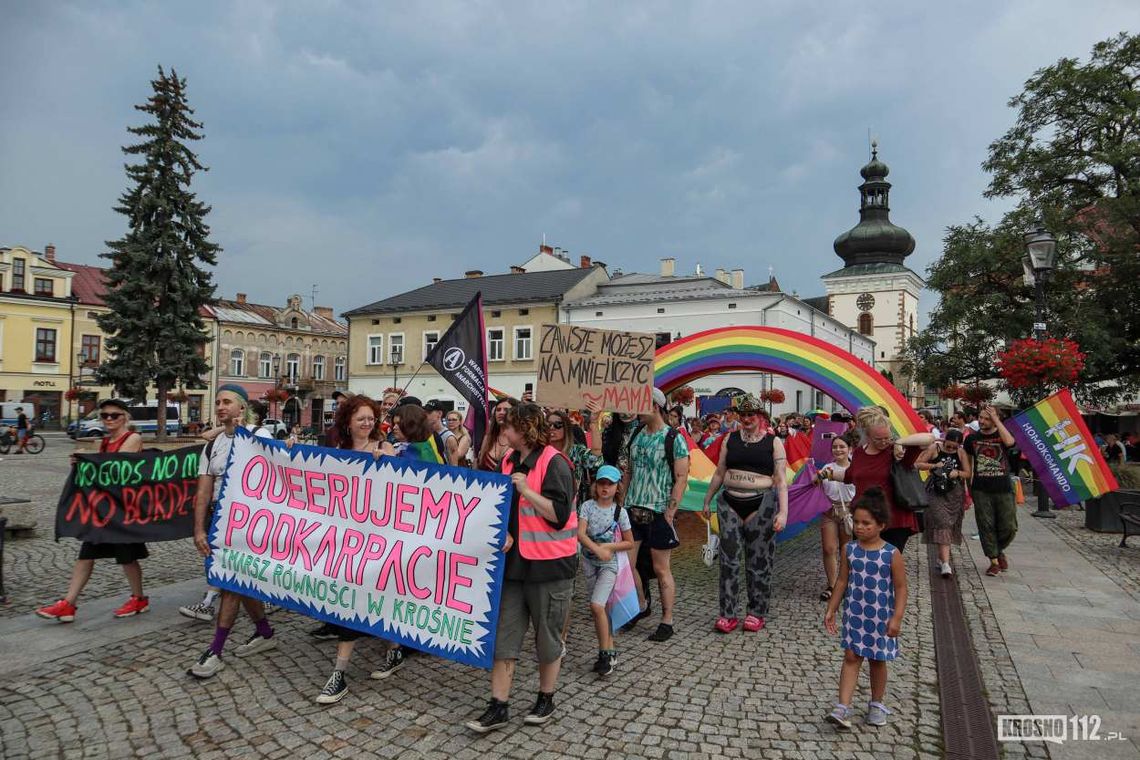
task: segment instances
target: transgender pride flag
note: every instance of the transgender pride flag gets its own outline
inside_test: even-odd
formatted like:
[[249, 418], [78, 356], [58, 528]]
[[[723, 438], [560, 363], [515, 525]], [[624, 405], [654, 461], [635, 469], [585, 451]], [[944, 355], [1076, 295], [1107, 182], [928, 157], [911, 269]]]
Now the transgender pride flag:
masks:
[[1030, 462], [1039, 480], [1054, 503], [1059, 506], [1069, 505], [1117, 490], [1119, 486], [1082, 418], [1068, 389], [1064, 389], [1012, 418], [1006, 425], [1020, 449]]

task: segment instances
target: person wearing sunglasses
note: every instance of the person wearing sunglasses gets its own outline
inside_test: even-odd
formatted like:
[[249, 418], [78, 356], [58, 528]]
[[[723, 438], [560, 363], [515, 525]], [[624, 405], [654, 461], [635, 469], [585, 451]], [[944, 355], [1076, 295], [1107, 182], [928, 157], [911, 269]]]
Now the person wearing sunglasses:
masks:
[[[131, 588], [131, 596], [127, 602], [113, 612], [116, 618], [129, 617], [149, 611], [149, 602], [143, 591], [142, 568], [138, 561], [150, 556], [145, 543], [128, 543], [116, 544], [83, 542], [72, 572], [70, 583], [65, 597], [36, 611], [39, 617], [63, 623], [74, 622], [78, 597], [91, 577], [96, 559], [113, 558], [122, 568]], [[99, 404], [99, 415], [106, 432], [100, 443], [99, 454], [136, 453], [142, 451], [142, 437], [129, 428], [130, 417], [127, 402], [117, 399], [108, 399]]]
[[769, 416], [758, 399], [748, 394], [733, 398], [733, 407], [741, 422], [740, 429], [729, 434], [720, 450], [717, 468], [710, 481], [704, 501], [703, 516], [709, 520], [711, 499], [716, 496], [720, 538], [719, 617], [714, 626], [715, 631], [725, 634], [735, 631], [740, 623], [737, 611], [737, 600], [740, 589], [740, 553], [743, 552], [747, 599], [743, 629], [749, 632], [759, 632], [764, 626], [769, 606], [776, 534], [785, 528], [788, 515], [788, 495], [786, 479], [786, 455], [782, 441], [772, 432]]

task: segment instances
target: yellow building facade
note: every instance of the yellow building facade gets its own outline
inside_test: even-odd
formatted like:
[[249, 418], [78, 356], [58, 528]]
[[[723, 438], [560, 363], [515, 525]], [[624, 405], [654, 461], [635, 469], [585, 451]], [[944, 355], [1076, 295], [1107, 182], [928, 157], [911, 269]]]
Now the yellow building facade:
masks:
[[423, 360], [477, 292], [482, 293], [485, 334], [488, 356], [488, 382], [493, 389], [518, 397], [534, 389], [537, 377], [538, 342], [542, 324], [558, 324], [560, 303], [591, 295], [609, 277], [602, 265], [587, 264], [580, 267], [566, 266], [554, 271], [527, 272], [518, 266], [508, 274], [485, 276], [474, 269], [461, 279], [444, 280], [344, 313], [348, 323], [349, 389], [376, 398], [388, 387], [403, 388], [423, 401], [438, 400], [465, 413], [467, 401]]

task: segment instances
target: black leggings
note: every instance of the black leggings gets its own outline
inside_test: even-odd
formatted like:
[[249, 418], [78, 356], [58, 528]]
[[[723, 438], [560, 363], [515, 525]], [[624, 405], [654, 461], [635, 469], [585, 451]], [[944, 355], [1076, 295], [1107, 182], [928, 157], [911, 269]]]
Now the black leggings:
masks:
[[905, 546], [909, 538], [913, 533], [911, 529], [903, 527], [901, 528], [890, 528], [881, 532], [881, 538], [896, 547], [901, 552], [905, 551]]

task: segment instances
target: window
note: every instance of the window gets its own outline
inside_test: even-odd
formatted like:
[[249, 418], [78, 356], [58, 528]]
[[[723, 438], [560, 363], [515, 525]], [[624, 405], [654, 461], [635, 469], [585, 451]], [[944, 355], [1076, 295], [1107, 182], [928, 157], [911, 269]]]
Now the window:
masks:
[[601, 317], [603, 316], [603, 312], [601, 311], [596, 311], [595, 314], [596, 317]]
[[292, 353], [287, 355], [286, 364], [286, 371], [290, 383], [295, 384], [300, 374], [300, 364], [301, 360], [299, 354]]
[[796, 408], [795, 406], [796, 413], [801, 413], [803, 408], [803, 390], [797, 390], [796, 393]]
[[55, 329], [43, 328], [36, 328], [35, 362], [50, 362], [54, 363], [56, 360], [56, 340], [57, 332]]
[[290, 319], [290, 327], [293, 329], [298, 329], [298, 327], [299, 323], [298, 318], [294, 317]]
[[490, 315], [494, 318], [502, 317], [501, 316], [501, 311], [497, 310], [493, 310]]
[[425, 361], [427, 357], [439, 342], [440, 333], [437, 331], [431, 331], [423, 333], [423, 338], [424, 354], [423, 358]]
[[34, 278], [34, 291], [35, 295], [46, 296], [50, 297], [53, 296], [53, 281], [46, 278]]
[[532, 331], [530, 327], [516, 327], [514, 330], [514, 337], [515, 341], [514, 356], [515, 360], [528, 360], [532, 359]]
[[728, 305], [728, 309], [735, 309], [737, 308], [737, 304], [735, 303], [730, 302]]
[[404, 360], [404, 334], [389, 334], [390, 354], [390, 363], [394, 365], [403, 364]]
[[325, 357], [318, 355], [313, 358], [312, 367], [312, 373], [313, 379], [319, 381], [324, 380], [325, 372]]
[[11, 290], [23, 292], [25, 289], [25, 269], [26, 263], [24, 258], [13, 258], [12, 263], [12, 277]]
[[336, 358], [334, 366], [334, 376], [336, 381], [342, 382], [345, 380], [346, 362], [345, 357], [341, 356]]
[[504, 357], [504, 330], [500, 328], [496, 328], [487, 330], [488, 354], [488, 361], [503, 361]]
[[858, 332], [864, 335], [871, 336], [873, 333], [873, 318], [871, 314], [864, 312], [859, 315], [858, 324]]
[[383, 336], [375, 335], [368, 337], [368, 359], [367, 363], [373, 365], [383, 364]]
[[268, 352], [261, 352], [259, 359], [259, 370], [258, 375], [262, 378], [270, 378], [272, 375], [272, 355]]
[[372, 325], [378, 325], [380, 324], [380, 320], [378, 319], [372, 319], [371, 322]]
[[432, 322], [436, 321], [436, 315], [430, 315], [426, 318], [428, 322]]
[[97, 365], [100, 361], [101, 337], [97, 335], [81, 335], [81, 363], [85, 365]]
[[664, 314], [665, 312], [665, 308], [657, 308], [656, 312], [659, 314]]
[[519, 312], [518, 312], [520, 316], [525, 316], [529, 314], [529, 309], [519, 309]]
[[399, 324], [403, 321], [401, 317], [396, 317], [392, 320], [394, 324]]
[[239, 377], [244, 375], [244, 352], [240, 349], [234, 349], [231, 351], [230, 364], [230, 375]]
[[671, 332], [657, 332], [655, 335], [655, 347], [659, 349], [663, 346], [667, 345], [673, 341]]

